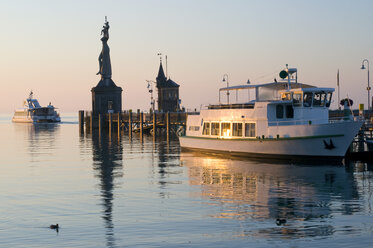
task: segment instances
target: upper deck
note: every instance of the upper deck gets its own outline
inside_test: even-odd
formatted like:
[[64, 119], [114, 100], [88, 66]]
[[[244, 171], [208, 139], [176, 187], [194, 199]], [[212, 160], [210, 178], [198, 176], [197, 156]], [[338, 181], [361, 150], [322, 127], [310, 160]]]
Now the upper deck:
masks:
[[[243, 85], [221, 88], [219, 91], [219, 104], [211, 105], [210, 104], [209, 109], [244, 108], [253, 108], [256, 102], [269, 102], [288, 101], [292, 101], [295, 106], [299, 106], [303, 101], [305, 107], [316, 107], [323, 106], [330, 107], [331, 95], [335, 88], [321, 88], [306, 84], [282, 82], [273, 82], [273, 83], [254, 85]], [[229, 95], [234, 96], [230, 103], [226, 103], [222, 102], [221, 94], [222, 92], [227, 94], [227, 99], [229, 99]], [[244, 92], [244, 94], [239, 94], [239, 92]]]

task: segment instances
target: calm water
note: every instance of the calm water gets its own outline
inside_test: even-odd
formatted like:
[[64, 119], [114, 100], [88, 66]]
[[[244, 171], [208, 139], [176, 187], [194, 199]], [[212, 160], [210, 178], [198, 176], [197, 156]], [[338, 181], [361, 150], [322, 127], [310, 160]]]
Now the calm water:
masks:
[[[220, 156], [182, 152], [176, 139], [168, 144], [162, 138], [153, 143], [152, 137], [145, 137], [143, 144], [135, 135], [131, 143], [126, 135], [119, 138], [115, 135], [110, 139], [105, 136], [90, 135], [79, 136], [76, 117], [63, 117], [63, 123], [35, 125], [10, 123], [10, 116], [0, 116], [0, 197], [0, 247], [249, 247], [373, 247], [372, 195], [373, 191], [373, 164], [353, 163], [346, 165], [306, 165], [233, 159]], [[49, 225], [57, 223], [61, 226], [59, 232], [49, 229]], [[276, 218], [285, 218], [287, 223], [277, 226]]]

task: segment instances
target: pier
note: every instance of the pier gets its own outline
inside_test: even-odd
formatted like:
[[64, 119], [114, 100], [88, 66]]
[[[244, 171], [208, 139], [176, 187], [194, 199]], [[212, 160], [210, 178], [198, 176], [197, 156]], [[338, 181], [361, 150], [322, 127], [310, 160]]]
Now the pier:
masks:
[[141, 140], [144, 134], [150, 134], [155, 137], [160, 134], [165, 134], [168, 141], [171, 132], [176, 132], [181, 127], [185, 128], [188, 113], [184, 112], [173, 112], [161, 113], [157, 112], [149, 113], [145, 113], [138, 111], [134, 113], [131, 111], [125, 111], [118, 113], [99, 114], [97, 115], [92, 114], [92, 111], [87, 111], [79, 110], [79, 132], [82, 134], [87, 133], [91, 133], [96, 130], [100, 133], [104, 131], [112, 135], [114, 132], [119, 134], [123, 133], [127, 133], [131, 139], [133, 133], [139, 133]]

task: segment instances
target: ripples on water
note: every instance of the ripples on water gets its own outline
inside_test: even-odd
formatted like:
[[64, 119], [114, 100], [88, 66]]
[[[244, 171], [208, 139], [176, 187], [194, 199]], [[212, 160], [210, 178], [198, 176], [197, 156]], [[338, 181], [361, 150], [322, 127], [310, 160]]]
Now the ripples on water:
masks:
[[[212, 154], [201, 154], [181, 151], [176, 138], [169, 143], [159, 137], [154, 143], [152, 137], [145, 137], [142, 143], [135, 134], [131, 142], [127, 135], [109, 137], [94, 135], [79, 136], [75, 116], [60, 124], [49, 124], [35, 125], [10, 123], [8, 118], [1, 118], [0, 165], [0, 247], [244, 247], [248, 246], [259, 247], [371, 247], [373, 229], [372, 212], [372, 164], [360, 163], [348, 163], [344, 165], [311, 165], [238, 159]], [[58, 222], [61, 227], [58, 233], [47, 227]], [[284, 224], [276, 225], [277, 218], [287, 220]]]

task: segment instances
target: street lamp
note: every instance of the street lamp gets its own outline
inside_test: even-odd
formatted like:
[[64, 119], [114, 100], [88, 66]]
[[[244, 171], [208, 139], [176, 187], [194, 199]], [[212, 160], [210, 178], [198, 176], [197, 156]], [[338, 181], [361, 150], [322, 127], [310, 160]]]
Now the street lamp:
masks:
[[[229, 86], [228, 75], [226, 74], [223, 75], [223, 80], [222, 81], [227, 83], [227, 89]], [[229, 94], [230, 94], [228, 89], [226, 95], [227, 93], [227, 102], [229, 105]]]
[[367, 76], [368, 84], [367, 83], [368, 87], [367, 85], [368, 97], [368, 110], [372, 109], [371, 108], [370, 103], [370, 91], [371, 89], [369, 79], [369, 61], [366, 59], [365, 58], [362, 62], [361, 70], [362, 68], [362, 70], [366, 69], [365, 65], [364, 67], [364, 62], [367, 62], [367, 70], [368, 74]]
[[147, 87], [149, 92], [151, 95], [151, 107], [154, 113], [155, 109], [155, 100], [153, 98], [153, 84], [156, 83], [152, 80], [146, 80], [147, 84], [148, 83]]

